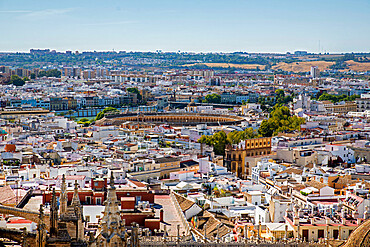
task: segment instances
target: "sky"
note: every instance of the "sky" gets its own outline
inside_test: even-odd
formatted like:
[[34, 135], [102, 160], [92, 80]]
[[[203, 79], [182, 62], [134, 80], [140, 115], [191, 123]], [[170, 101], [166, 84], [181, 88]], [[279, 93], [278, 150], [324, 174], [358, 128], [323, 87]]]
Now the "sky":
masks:
[[370, 52], [370, 0], [102, 0], [0, 0], [0, 51], [27, 51], [31, 48], [80, 51], [122, 51], [153, 51], [220, 52], [274, 52], [283, 53], [304, 50], [311, 52], [328, 52], [332, 53], [355, 52]]

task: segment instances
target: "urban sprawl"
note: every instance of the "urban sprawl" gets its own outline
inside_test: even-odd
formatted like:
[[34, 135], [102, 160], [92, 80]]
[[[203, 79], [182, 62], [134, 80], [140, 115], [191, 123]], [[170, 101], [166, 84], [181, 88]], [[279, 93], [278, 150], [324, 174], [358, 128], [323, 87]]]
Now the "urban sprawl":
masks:
[[240, 246], [370, 246], [370, 86], [370, 54], [355, 53], [343, 54], [313, 54], [302, 51], [283, 54], [246, 53], [128, 52], [80, 52], [31, 49], [25, 53], [0, 53], [0, 246], [84, 246], [88, 247], [139, 246]]

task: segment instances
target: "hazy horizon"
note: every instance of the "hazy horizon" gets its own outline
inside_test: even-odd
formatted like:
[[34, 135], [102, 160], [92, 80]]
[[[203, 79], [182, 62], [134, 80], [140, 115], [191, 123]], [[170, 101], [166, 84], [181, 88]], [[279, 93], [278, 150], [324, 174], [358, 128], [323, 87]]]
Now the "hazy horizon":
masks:
[[83, 52], [117, 52], [115, 53], [124, 52], [128, 53], [133, 52], [140, 52], [144, 53], [146, 52], [155, 53], [159, 51], [163, 53], [178, 53], [201, 54], [222, 53], [226, 54], [235, 53], [242, 52], [240, 53], [255, 54], [273, 54], [284, 55], [288, 53], [288, 52], [294, 55], [294, 51], [304, 51], [308, 53], [308, 55], [340, 55], [353, 53], [355, 54], [362, 53], [366, 53], [366, 54], [370, 53], [370, 50], [369, 52], [361, 51], [356, 51], [338, 52], [322, 53], [312, 52], [305, 50], [297, 50], [284, 52], [266, 52], [262, 51], [262, 52], [240, 51], [226, 51], [228, 52], [222, 51], [174, 51], [152, 50], [101, 50], [72, 50], [74, 49], [66, 50], [58, 50], [51, 48], [46, 47], [44, 48], [30, 48], [29, 50], [21, 51], [0, 51], [0, 53], [30, 53], [30, 49], [41, 50], [49, 49], [51, 51], [55, 50], [55, 51], [60, 53], [64, 53], [67, 51], [72, 51], [70, 52], [74, 53], [77, 51], [80, 53]]

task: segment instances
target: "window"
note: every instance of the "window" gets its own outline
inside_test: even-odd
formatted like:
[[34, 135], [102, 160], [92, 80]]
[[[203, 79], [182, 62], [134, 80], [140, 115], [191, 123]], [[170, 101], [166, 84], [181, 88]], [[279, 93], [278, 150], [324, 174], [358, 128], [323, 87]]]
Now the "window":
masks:
[[96, 205], [101, 205], [101, 198], [96, 198]]
[[98, 187], [99, 185], [99, 183], [98, 182], [94, 182], [94, 187]]
[[90, 222], [90, 216], [86, 216], [85, 218], [86, 222]]
[[140, 200], [141, 202], [141, 196], [136, 196], [136, 202], [137, 204]]

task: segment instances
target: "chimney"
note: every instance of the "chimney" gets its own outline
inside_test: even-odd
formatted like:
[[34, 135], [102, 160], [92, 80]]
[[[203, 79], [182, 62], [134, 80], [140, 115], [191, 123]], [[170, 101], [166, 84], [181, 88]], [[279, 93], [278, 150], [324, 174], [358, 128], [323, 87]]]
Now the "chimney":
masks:
[[299, 221], [299, 217], [294, 217], [294, 225], [298, 226], [300, 222]]
[[314, 225], [314, 221], [315, 221], [313, 217], [311, 217], [310, 220], [311, 225]]
[[342, 224], [345, 225], [346, 225], [346, 218], [342, 217]]
[[361, 218], [357, 218], [357, 225], [360, 225], [362, 223], [362, 219]]
[[163, 222], [164, 218], [164, 210], [162, 209], [160, 209], [160, 222]]

